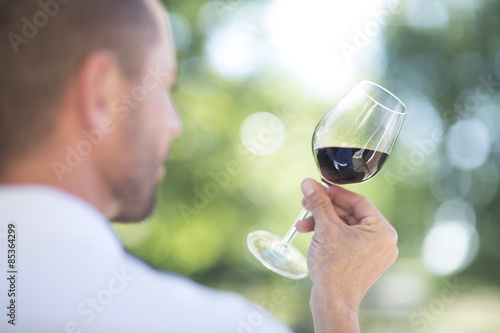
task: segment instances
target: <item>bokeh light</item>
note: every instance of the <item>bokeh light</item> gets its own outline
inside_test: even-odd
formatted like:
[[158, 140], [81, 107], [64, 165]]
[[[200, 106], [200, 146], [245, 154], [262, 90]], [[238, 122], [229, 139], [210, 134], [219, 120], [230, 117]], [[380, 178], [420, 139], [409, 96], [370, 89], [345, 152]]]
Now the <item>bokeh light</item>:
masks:
[[446, 220], [444, 221], [437, 221], [426, 236], [423, 245], [423, 259], [425, 264], [430, 271], [439, 275], [448, 275], [466, 267], [472, 260], [477, 253], [478, 245], [478, 237], [474, 228], [469, 223], [462, 221]]
[[406, 17], [408, 24], [414, 28], [421, 29], [431, 29], [442, 28], [448, 23], [449, 17], [448, 9], [445, 3], [438, 1], [417, 0], [407, 1], [406, 12]]
[[472, 169], [483, 165], [487, 159], [490, 153], [491, 141], [488, 130], [482, 122], [475, 119], [467, 119], [454, 124], [449, 131], [447, 143], [447, 152], [450, 160], [454, 166], [462, 170]]
[[176, 49], [179, 52], [187, 52], [191, 44], [192, 38], [192, 30], [190, 25], [188, 21], [185, 17], [178, 13], [170, 12], [168, 16], [169, 18]]
[[276, 116], [268, 112], [257, 112], [246, 117], [241, 126], [240, 131], [241, 140], [244, 146], [250, 151], [255, 154], [263, 156], [274, 154], [277, 151], [282, 147], [286, 139], [286, 128], [282, 121]]
[[251, 28], [244, 24], [236, 23], [231, 23], [218, 28], [211, 36], [207, 43], [207, 53], [212, 65], [217, 72], [226, 79], [231, 80], [243, 79], [258, 71], [262, 65], [263, 53], [257, 36]]

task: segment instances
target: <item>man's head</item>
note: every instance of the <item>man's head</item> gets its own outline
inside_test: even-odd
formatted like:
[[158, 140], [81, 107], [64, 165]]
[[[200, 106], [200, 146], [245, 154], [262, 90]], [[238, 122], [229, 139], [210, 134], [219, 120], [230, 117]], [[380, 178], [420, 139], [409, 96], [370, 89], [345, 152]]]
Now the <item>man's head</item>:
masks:
[[[175, 53], [169, 35], [165, 12], [157, 0], [0, 0], [0, 121], [0, 179], [5, 182], [35, 182], [50, 183], [84, 196], [113, 220], [134, 221], [144, 219], [153, 210], [156, 194], [156, 186], [162, 175], [163, 163], [167, 157], [171, 140], [180, 132], [181, 125], [169, 92], [175, 82], [176, 70]], [[35, 170], [32, 163], [38, 163]]]

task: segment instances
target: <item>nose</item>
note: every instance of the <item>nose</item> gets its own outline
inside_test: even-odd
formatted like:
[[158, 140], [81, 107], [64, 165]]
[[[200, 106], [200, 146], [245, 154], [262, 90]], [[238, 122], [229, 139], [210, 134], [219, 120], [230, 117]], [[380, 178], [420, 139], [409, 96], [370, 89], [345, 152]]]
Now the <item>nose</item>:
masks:
[[178, 111], [175, 107], [174, 110], [175, 116], [174, 118], [175, 120], [173, 125], [172, 134], [173, 137], [176, 137], [180, 135], [182, 131], [183, 123], [182, 125], [182, 120]]
[[171, 110], [171, 117], [169, 117], [169, 127], [171, 135], [174, 138], [180, 135], [183, 126], [181, 117], [175, 104], [171, 96], [170, 99], [171, 104], [169, 109]]

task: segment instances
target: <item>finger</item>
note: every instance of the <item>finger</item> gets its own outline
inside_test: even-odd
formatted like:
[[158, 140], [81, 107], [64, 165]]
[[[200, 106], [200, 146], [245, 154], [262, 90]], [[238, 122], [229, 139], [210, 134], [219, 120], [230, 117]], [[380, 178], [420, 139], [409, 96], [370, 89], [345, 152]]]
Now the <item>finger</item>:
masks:
[[[365, 197], [359, 194], [340, 187], [336, 185], [333, 185], [328, 188], [327, 193], [333, 202], [339, 209], [336, 210], [343, 219], [348, 219], [352, 222], [354, 220], [362, 224], [365, 218], [372, 216], [380, 217], [382, 215], [375, 206]], [[354, 219], [350, 219], [351, 216]]]
[[314, 231], [315, 225], [314, 219], [312, 216], [303, 220], [298, 221], [295, 226], [298, 232], [303, 233]]
[[[357, 221], [352, 214], [346, 211], [340, 207], [334, 204], [333, 206], [336, 212], [340, 219], [344, 221], [347, 225], [354, 225], [359, 223]], [[302, 198], [302, 206], [305, 207], [307, 203], [305, 198]]]
[[334, 207], [335, 210], [340, 219], [346, 224], [351, 226], [354, 225], [359, 224], [358, 220], [349, 212], [346, 211], [342, 208], [338, 206], [333, 203]]
[[323, 186], [322, 186], [317, 182], [312, 179], [305, 179], [301, 184], [302, 191], [305, 197], [307, 209], [313, 214], [315, 222], [315, 230], [327, 227], [333, 222], [342, 223], [336, 213], [332, 203]]

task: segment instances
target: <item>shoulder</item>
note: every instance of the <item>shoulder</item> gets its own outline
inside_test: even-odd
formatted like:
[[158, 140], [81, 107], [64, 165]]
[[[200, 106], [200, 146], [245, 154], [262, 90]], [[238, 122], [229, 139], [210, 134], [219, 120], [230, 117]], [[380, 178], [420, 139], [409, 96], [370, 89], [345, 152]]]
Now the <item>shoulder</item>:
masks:
[[[4, 221], [16, 222], [20, 257], [18, 261], [19, 277], [19, 290], [18, 301], [23, 307], [15, 330], [26, 332], [90, 332], [94, 333], [115, 332], [177, 332], [181, 333], [196, 332], [235, 332], [272, 333], [289, 332], [285, 326], [277, 321], [267, 312], [257, 307], [238, 294], [214, 290], [179, 275], [155, 270], [126, 252], [106, 220], [87, 204], [65, 193], [44, 188], [0, 188], [0, 214]], [[2, 321], [0, 332], [9, 332]], [[6, 230], [6, 226], [0, 222], [0, 227]]]
[[[132, 332], [142, 330], [147, 326], [149, 332], [256, 332], [267, 332], [271, 333], [290, 332], [283, 324], [279, 322], [263, 309], [256, 306], [238, 294], [234, 293], [215, 290], [199, 284], [185, 277], [170, 273], [154, 270], [135, 257], [128, 256], [122, 273], [127, 274], [128, 282], [113, 307], [113, 313], [117, 315], [128, 313], [131, 317], [124, 320], [129, 321], [126, 327]], [[113, 316], [103, 318], [103, 325], [107, 320], [112, 320]]]

